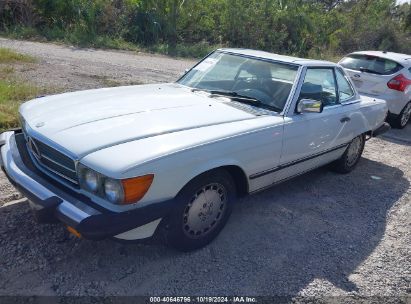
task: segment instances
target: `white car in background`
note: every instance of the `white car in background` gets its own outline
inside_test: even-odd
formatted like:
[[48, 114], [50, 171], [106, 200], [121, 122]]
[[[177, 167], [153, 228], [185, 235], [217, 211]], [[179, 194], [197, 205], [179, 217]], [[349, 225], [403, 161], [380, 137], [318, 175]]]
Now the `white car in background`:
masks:
[[343, 58], [339, 63], [348, 73], [360, 94], [378, 98], [386, 100], [388, 106], [389, 112], [387, 119], [394, 128], [404, 128], [410, 120], [411, 114], [411, 55], [390, 52], [374, 51], [361, 51], [352, 53]]
[[217, 236], [227, 221], [237, 196], [253, 193], [333, 161], [335, 170], [345, 173], [350, 172], [360, 160], [366, 138], [386, 131], [389, 126], [384, 121], [388, 111], [385, 101], [376, 98], [360, 97], [341, 67], [334, 63], [289, 57], [254, 50], [221, 49], [214, 52], [191, 69], [175, 83], [110, 88], [76, 92], [40, 98], [27, 102], [20, 107], [22, 129], [0, 134], [0, 164], [11, 182], [27, 196], [39, 222], [57, 220], [64, 223], [72, 233], [90, 239], [114, 238], [120, 240], [133, 240], [151, 237], [160, 227], [169, 243], [182, 250], [191, 250], [204, 246]]

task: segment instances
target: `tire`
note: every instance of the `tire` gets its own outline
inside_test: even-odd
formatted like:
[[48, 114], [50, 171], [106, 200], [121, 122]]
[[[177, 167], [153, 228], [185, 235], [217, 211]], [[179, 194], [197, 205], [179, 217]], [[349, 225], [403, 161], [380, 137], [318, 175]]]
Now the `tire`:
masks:
[[393, 128], [402, 129], [406, 126], [410, 119], [411, 115], [411, 102], [409, 102], [403, 109], [399, 115], [397, 115], [391, 114], [388, 120], [390, 124]]
[[338, 160], [333, 163], [333, 170], [339, 173], [345, 174], [351, 172], [355, 167], [358, 163], [361, 157], [362, 153], [364, 149], [365, 141], [365, 137], [363, 134], [354, 138], [348, 146], [346, 150], [342, 156]]
[[176, 197], [176, 205], [166, 221], [164, 229], [167, 244], [181, 251], [191, 251], [206, 246], [218, 235], [225, 225], [231, 213], [236, 191], [235, 184], [230, 174], [222, 169], [217, 169], [202, 174], [190, 181], [180, 192]]

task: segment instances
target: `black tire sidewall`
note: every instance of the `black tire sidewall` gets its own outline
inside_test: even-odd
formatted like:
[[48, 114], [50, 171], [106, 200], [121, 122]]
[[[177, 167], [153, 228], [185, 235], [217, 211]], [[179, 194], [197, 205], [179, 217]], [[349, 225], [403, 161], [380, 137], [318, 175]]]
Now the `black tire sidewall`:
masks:
[[401, 113], [398, 118], [398, 122], [399, 128], [403, 129], [403, 128], [407, 127], [405, 126], [409, 123], [409, 119], [405, 125], [402, 125], [401, 120], [402, 122], [402, 118], [405, 113], [405, 110], [410, 103], [409, 101], [404, 107]]
[[[347, 163], [348, 159], [348, 152], [349, 148], [352, 143], [352, 141], [350, 144], [344, 154], [343, 161], [344, 159], [344, 165], [345, 169], [349, 172], [353, 170], [356, 166], [361, 158], [365, 145], [365, 139], [364, 135], [359, 135], [361, 136], [357, 136], [362, 140], [360, 149], [359, 154], [356, 160], [352, 165], [348, 165]], [[357, 137], [356, 137], [352, 140], [354, 141]]]
[[[188, 183], [179, 193], [176, 197], [174, 208], [166, 220], [165, 231], [166, 240], [168, 244], [177, 249], [183, 251], [191, 251], [203, 247], [209, 243], [218, 235], [225, 225], [231, 213], [236, 191], [234, 182], [229, 173], [222, 169], [218, 169], [201, 174]], [[214, 229], [208, 234], [201, 238], [191, 239], [183, 232], [183, 213], [189, 201], [196, 192], [204, 186], [211, 183], [219, 183], [225, 188], [227, 197], [226, 207], [223, 216]]]
[[410, 102], [406, 104], [400, 114], [397, 115], [393, 114], [392, 113], [388, 120], [391, 126], [398, 129], [403, 129], [409, 122], [409, 121], [404, 125], [405, 126], [401, 125], [401, 120], [403, 115], [404, 115], [406, 107], [407, 107]]
[[[334, 171], [345, 174], [351, 172], [357, 165], [361, 158], [365, 145], [365, 135], [363, 134], [354, 138], [347, 147], [341, 158], [334, 162], [332, 167]], [[348, 157], [348, 151], [351, 144], [353, 140], [358, 137], [361, 137], [362, 139], [361, 149], [360, 150], [359, 155], [356, 161], [352, 165], [348, 165], [347, 163]]]

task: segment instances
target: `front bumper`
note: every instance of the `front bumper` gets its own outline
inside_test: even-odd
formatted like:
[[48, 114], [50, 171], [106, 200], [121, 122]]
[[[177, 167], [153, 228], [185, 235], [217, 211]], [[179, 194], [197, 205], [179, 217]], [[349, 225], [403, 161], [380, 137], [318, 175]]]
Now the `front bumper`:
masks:
[[[161, 218], [165, 217], [171, 209], [173, 204], [172, 200], [165, 201], [123, 212], [114, 212], [106, 209], [91, 201], [91, 199], [60, 184], [38, 170], [33, 163], [28, 153], [22, 132], [17, 131], [11, 131], [0, 134], [0, 166], [12, 184], [24, 195], [29, 199], [30, 205], [38, 222], [55, 222], [60, 221], [78, 231], [84, 238], [96, 240], [117, 236], [119, 238], [129, 231], [134, 231], [138, 227], [146, 226], [153, 230], [151, 234], [146, 231], [142, 234], [145, 238], [153, 234]], [[138, 239], [139, 233], [136, 233]]]

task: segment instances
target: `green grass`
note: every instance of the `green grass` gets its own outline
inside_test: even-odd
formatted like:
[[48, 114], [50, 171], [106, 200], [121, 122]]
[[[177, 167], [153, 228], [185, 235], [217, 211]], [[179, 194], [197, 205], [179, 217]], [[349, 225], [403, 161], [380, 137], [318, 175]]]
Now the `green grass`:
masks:
[[0, 79], [0, 130], [4, 130], [10, 128], [18, 126], [18, 108], [21, 102], [35, 97], [38, 91], [36, 87], [22, 83], [18, 81], [9, 79], [6, 80]]
[[177, 44], [175, 49], [171, 49], [168, 44], [158, 44], [151, 46], [143, 48], [143, 50], [154, 53], [169, 55], [177, 57], [188, 58], [201, 58], [205, 56], [214, 50], [222, 46], [215, 45], [211, 45], [207, 43], [196, 43], [192, 44]]
[[5, 48], [0, 48], [0, 63], [12, 63], [19, 62], [28, 63], [32, 63], [37, 62], [35, 58], [28, 55], [17, 53], [9, 49]]
[[67, 31], [57, 28], [49, 28], [40, 31], [32, 28], [22, 27], [14, 27], [14, 28], [3, 30], [0, 34], [3, 36], [15, 39], [20, 39], [38, 41], [49, 41], [66, 44], [70, 44], [81, 47], [87, 47], [107, 49], [113, 49], [133, 51], [141, 51], [168, 55], [176, 57], [195, 58], [201, 58], [220, 46], [215, 45], [211, 45], [206, 42], [192, 43], [193, 44], [184, 43], [180, 43], [173, 49], [166, 43], [159, 43], [149, 46], [132, 43], [120, 38], [111, 37], [106, 35], [93, 35], [78, 31]]
[[81, 46], [98, 48], [107, 49], [128, 50], [129, 51], [140, 51], [141, 49], [140, 47], [136, 45], [126, 41], [120, 38], [113, 38], [106, 36], [97, 36], [92, 42], [88, 43], [78, 43], [77, 44], [75, 40], [65, 40], [66, 44], [67, 42], [72, 43]]
[[18, 126], [18, 108], [21, 103], [34, 97], [39, 93], [39, 89], [32, 85], [23, 82], [17, 79], [14, 74], [15, 70], [11, 64], [20, 63], [26, 64], [35, 62], [35, 59], [29, 56], [14, 52], [8, 49], [0, 48], [0, 131], [10, 128]]

